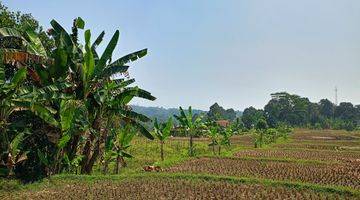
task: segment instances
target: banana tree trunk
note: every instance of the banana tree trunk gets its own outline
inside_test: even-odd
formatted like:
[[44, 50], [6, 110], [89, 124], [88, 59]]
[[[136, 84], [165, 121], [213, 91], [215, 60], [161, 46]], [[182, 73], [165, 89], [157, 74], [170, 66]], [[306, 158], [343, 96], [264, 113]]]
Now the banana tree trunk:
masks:
[[215, 151], [215, 140], [212, 140], [212, 149], [214, 156], [216, 154]]
[[[86, 174], [90, 174], [92, 171], [93, 166], [99, 154], [101, 138], [98, 139], [95, 145], [95, 147], [93, 152], [91, 155], [91, 148], [92, 144], [95, 139], [95, 135], [91, 133], [89, 138], [85, 145], [83, 155], [85, 156], [81, 171], [81, 173]], [[101, 127], [101, 113], [97, 114], [92, 126], [95, 131], [99, 131], [97, 132], [100, 133]]]
[[121, 167], [127, 167], [127, 163], [125, 161], [124, 157], [120, 157], [119, 159], [120, 161]]
[[68, 155], [70, 160], [73, 160], [75, 158], [77, 149], [78, 147], [79, 139], [80, 141], [80, 136], [83, 135], [83, 132], [79, 134], [74, 136], [74, 139], [72, 141], [70, 147], [69, 145]]
[[103, 148], [101, 148], [101, 145], [105, 143], [106, 138], [108, 134], [109, 125], [109, 121], [108, 119], [106, 128], [105, 130], [101, 130], [101, 126], [99, 123], [98, 127], [98, 131], [101, 132], [101, 135], [99, 139], [97, 140], [95, 148], [93, 153], [90, 159], [88, 164], [90, 169], [90, 174], [92, 170], [92, 168], [94, 165], [99, 156], [103, 154]]
[[162, 141], [160, 142], [161, 146], [160, 144], [161, 158], [161, 160], [164, 161], [164, 152], [163, 148], [164, 144], [164, 141]]
[[193, 151], [193, 138], [192, 134], [190, 134], [189, 147], [189, 155], [192, 156], [193, 156], [194, 152]]
[[116, 165], [114, 169], [114, 173], [117, 174], [119, 173], [120, 166], [122, 167], [126, 167], [127, 165], [123, 157], [122, 157], [118, 155], [116, 161]]
[[7, 158], [7, 162], [6, 164], [9, 172], [8, 173], [8, 177], [10, 177], [14, 175], [14, 171], [13, 171], [15, 163], [11, 154], [9, 152]]
[[89, 163], [91, 152], [91, 148], [92, 144], [91, 146], [92, 141], [96, 138], [92, 135], [94, 134], [90, 134], [90, 136], [84, 147], [83, 151], [83, 155], [84, 157], [82, 162], [81, 171], [82, 174], [86, 174], [90, 173], [89, 170], [88, 161]]
[[103, 168], [103, 174], [106, 174], [108, 170], [108, 164], [109, 164], [108, 160], [105, 160]]
[[263, 143], [263, 131], [261, 131], [260, 134], [260, 146], [262, 149]]
[[114, 170], [114, 174], [118, 174], [119, 172], [119, 162], [120, 164], [119, 157], [121, 156], [117, 156], [116, 160], [116, 164]]

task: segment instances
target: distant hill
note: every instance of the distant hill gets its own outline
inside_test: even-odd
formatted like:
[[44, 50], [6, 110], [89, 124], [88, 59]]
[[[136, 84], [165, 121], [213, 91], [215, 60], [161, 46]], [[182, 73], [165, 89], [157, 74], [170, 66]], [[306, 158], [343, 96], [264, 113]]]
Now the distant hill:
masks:
[[[168, 118], [173, 116], [174, 114], [177, 115], [179, 114], [179, 109], [177, 108], [173, 108], [153, 107], [147, 107], [135, 105], [131, 105], [134, 111], [145, 115], [151, 118], [152, 119], [156, 118], [160, 121], [166, 121]], [[196, 114], [205, 114], [209, 111], [206, 111], [198, 109], [193, 109], [193, 113]], [[240, 111], [235, 111], [237, 116], [238, 117], [242, 115], [242, 112]]]
[[237, 111], [239, 110], [235, 111], [236, 115], [236, 117], [241, 117], [243, 113], [243, 111]]
[[[172, 108], [154, 107], [145, 107], [143, 106], [131, 105], [134, 111], [145, 115], [152, 119], [156, 118], [160, 121], [162, 122], [167, 120], [168, 118], [173, 116], [175, 113], [175, 115], [179, 115], [179, 109], [177, 108]], [[197, 109], [193, 109], [193, 113], [196, 114], [205, 114], [208, 112], [206, 111], [205, 111]]]

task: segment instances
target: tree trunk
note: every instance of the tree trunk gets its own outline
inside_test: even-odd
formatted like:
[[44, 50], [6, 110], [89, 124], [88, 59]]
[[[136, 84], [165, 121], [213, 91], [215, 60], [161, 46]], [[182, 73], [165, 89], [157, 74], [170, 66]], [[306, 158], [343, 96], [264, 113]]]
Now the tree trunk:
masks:
[[221, 145], [218, 145], [218, 155], [222, 154], [221, 153]]
[[114, 174], [118, 174], [119, 172], [120, 166], [122, 167], [126, 167], [127, 165], [123, 157], [119, 156], [117, 156], [116, 163], [116, 165], [114, 169]]
[[[90, 174], [92, 170], [92, 168], [96, 160], [99, 153], [101, 138], [97, 141], [95, 148], [92, 155], [91, 154], [91, 148], [92, 144], [95, 139], [95, 135], [91, 133], [90, 132], [90, 137], [86, 143], [84, 148], [83, 155], [85, 156], [84, 161], [82, 165], [81, 173], [88, 174]], [[96, 131], [101, 134], [100, 132], [101, 128], [101, 112], [97, 114], [95, 119], [92, 125], [92, 128]]]
[[103, 174], [107, 174], [108, 170], [109, 161], [107, 160], [105, 160], [103, 168]]
[[120, 159], [119, 161], [120, 156], [117, 156], [116, 160], [116, 164], [114, 170], [114, 174], [118, 174], [119, 172], [119, 165]]
[[78, 148], [78, 144], [80, 139], [80, 135], [84, 135], [82, 133], [81, 134], [75, 135], [74, 138], [71, 143], [68, 155], [70, 160], [73, 160], [75, 158], [77, 149]]
[[90, 137], [86, 143], [83, 150], [83, 155], [84, 157], [82, 161], [81, 169], [81, 173], [84, 174], [88, 174], [89, 172], [87, 171], [89, 171], [88, 167], [88, 163], [90, 159], [91, 149], [91, 145], [92, 141], [94, 138], [94, 137], [90, 132]]
[[212, 148], [213, 153], [215, 156], [215, 142], [216, 141], [212, 140], [212, 145], [213, 143]]
[[102, 145], [100, 144], [104, 144], [107, 136], [108, 130], [108, 126], [106, 126], [106, 130], [104, 130], [101, 134], [101, 128], [100, 126], [98, 131], [99, 131], [101, 135], [99, 139], [97, 140], [95, 148], [91, 158], [90, 159], [88, 165], [90, 166], [88, 167], [90, 171], [88, 172], [91, 173], [93, 165], [94, 165], [99, 155], [101, 155], [103, 152], [100, 146]]
[[97, 140], [95, 147], [93, 151], [93, 153], [88, 162], [86, 168], [85, 173], [87, 174], [91, 174], [93, 166], [94, 166], [95, 162], [97, 159], [100, 152], [100, 140], [101, 139]]
[[161, 160], [164, 161], [164, 150], [163, 152], [164, 141], [162, 141], [160, 142], [161, 146], [160, 144], [161, 158]]
[[194, 154], [193, 149], [193, 137], [194, 136], [190, 135], [189, 148], [189, 155], [192, 156], [193, 156], [193, 152]]
[[120, 163], [122, 168], [123, 167], [127, 167], [127, 163], [126, 163], [124, 158], [123, 157], [119, 157]]

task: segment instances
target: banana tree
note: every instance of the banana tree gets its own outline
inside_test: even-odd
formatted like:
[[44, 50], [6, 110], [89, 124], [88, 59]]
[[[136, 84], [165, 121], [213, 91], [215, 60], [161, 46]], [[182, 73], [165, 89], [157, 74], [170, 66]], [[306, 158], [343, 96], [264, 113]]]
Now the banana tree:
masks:
[[128, 151], [129, 147], [131, 147], [131, 142], [135, 135], [136, 135], [137, 131], [135, 128], [130, 125], [125, 125], [125, 127], [117, 128], [118, 129], [113, 129], [112, 133], [107, 139], [105, 146], [106, 149], [104, 157], [104, 164], [103, 173], [106, 173], [108, 168], [108, 164], [113, 161], [115, 161], [115, 164], [114, 173], [118, 175], [120, 166], [122, 167], [126, 167], [127, 165], [125, 159], [126, 158], [133, 158], [133, 157]]
[[231, 140], [230, 140], [234, 133], [233, 129], [229, 126], [224, 128], [220, 131], [221, 138], [222, 137], [219, 144], [218, 154], [220, 155], [221, 153], [221, 146], [228, 146], [228, 148], [231, 144]]
[[[100, 111], [103, 114], [98, 115], [102, 121], [106, 122], [106, 124], [113, 124], [117, 122], [111, 122], [115, 117], [119, 120], [117, 123], [121, 122], [125, 124], [128, 124], [137, 129], [143, 135], [150, 139], [154, 139], [147, 129], [143, 127], [142, 122], [147, 122], [151, 120], [144, 115], [135, 112], [131, 110], [131, 107], [127, 105], [134, 97], [140, 97], [145, 99], [154, 100], [155, 98], [148, 92], [137, 87], [127, 87], [134, 82], [134, 79], [128, 79], [130, 80], [116, 81], [112, 81], [105, 83], [104, 87], [100, 88], [95, 92], [94, 97], [96, 103], [93, 104], [94, 108]], [[110, 127], [104, 124], [100, 125], [100, 129], [96, 129], [96, 125], [92, 127], [95, 131], [98, 130], [99, 136], [96, 140], [94, 149], [93, 153], [89, 159], [88, 163], [89, 167], [94, 164], [96, 160], [98, 155], [102, 155], [103, 150], [101, 147], [108, 135], [108, 131]]]
[[157, 118], [155, 118], [154, 125], [154, 130], [155, 136], [159, 139], [160, 143], [160, 152], [161, 160], [164, 161], [164, 151], [163, 147], [166, 140], [170, 135], [172, 126], [173, 126], [172, 118], [169, 118], [167, 122], [165, 123], [160, 123], [159, 125]]
[[[56, 127], [58, 124], [54, 116], [56, 112], [55, 110], [42, 104], [45, 96], [48, 95], [50, 88], [47, 87], [38, 89], [34, 88], [22, 87], [22, 83], [25, 81], [27, 69], [23, 67], [16, 72], [14, 76], [11, 80], [5, 80], [4, 75], [0, 79], [0, 130], [2, 139], [0, 143], [1, 148], [4, 150], [10, 151], [10, 137], [8, 134], [8, 128], [9, 122], [8, 122], [10, 115], [17, 111], [29, 110], [33, 113], [38, 116], [46, 122]], [[3, 65], [0, 64], [0, 71], [3, 71]]]
[[0, 161], [2, 164], [2, 165], [7, 167], [7, 169], [6, 174], [9, 176], [15, 175], [13, 171], [15, 166], [20, 163], [26, 160], [27, 158], [27, 152], [22, 151], [20, 147], [22, 140], [24, 139], [25, 133], [19, 133], [9, 144], [9, 148], [7, 152], [3, 152], [6, 154], [7, 158], [6, 163], [2, 161]]
[[231, 126], [235, 133], [235, 134], [240, 135], [242, 133], [244, 126], [242, 122], [238, 116], [235, 121], [236, 122], [233, 122]]
[[137, 132], [133, 130], [131, 126], [128, 126], [119, 133], [121, 134], [118, 134], [117, 139], [115, 142], [115, 147], [116, 165], [114, 171], [114, 173], [118, 174], [119, 172], [119, 165], [123, 166], [121, 167], [126, 167], [127, 165], [125, 159], [126, 158], [132, 158], [133, 156], [127, 152], [128, 148], [131, 146], [131, 142], [136, 133]]
[[[70, 161], [76, 157], [77, 152], [81, 152], [83, 159], [81, 164], [83, 173], [90, 173], [93, 165], [101, 152], [101, 147], [107, 134], [106, 124], [111, 117], [116, 114], [122, 117], [122, 121], [134, 125], [141, 133], [149, 138], [153, 139], [150, 133], [139, 123], [150, 119], [132, 111], [128, 104], [135, 96], [151, 100], [156, 99], [150, 93], [137, 87], [127, 87], [135, 81], [128, 78], [128, 68], [127, 63], [137, 60], [147, 54], [147, 49], [140, 50], [112, 61], [112, 55], [119, 39], [119, 31], [116, 31], [101, 56], [96, 52], [97, 46], [101, 44], [104, 36], [104, 31], [91, 43], [91, 30], [85, 30], [85, 45], [79, 44], [78, 37], [79, 29], [84, 29], [85, 23], [80, 17], [74, 20], [71, 34], [67, 33], [61, 25], [54, 20], [50, 21], [53, 29], [48, 32], [55, 41], [55, 49], [50, 53], [43, 50], [41, 43], [34, 33], [29, 33], [25, 36], [21, 36], [15, 31], [9, 30], [3, 31], [3, 37], [18, 37], [25, 44], [23, 49], [12, 50], [17, 54], [0, 54], [7, 57], [3, 60], [11, 60], [21, 55], [19, 63], [35, 60], [34, 64], [26, 69], [33, 84], [42, 87], [50, 87], [60, 81], [66, 81], [72, 85], [57, 92], [61, 94], [65, 94], [71, 97], [65, 100], [57, 99], [48, 100], [45, 106], [31, 104], [33, 110], [39, 109], [43, 112], [38, 112], [41, 118], [46, 118], [45, 112], [50, 110], [48, 120], [59, 127], [60, 138], [57, 142], [59, 160], [66, 154]], [[29, 54], [24, 54], [28, 50], [36, 55], [29, 58]], [[50, 120], [55, 113], [59, 121]], [[5, 76], [4, 70], [0, 70], [0, 78]], [[80, 145], [83, 140], [84, 144]]]
[[256, 132], [257, 136], [255, 142], [255, 148], [259, 147], [261, 148], [263, 146], [264, 142], [264, 135], [268, 127], [267, 123], [264, 119], [261, 119], [257, 122], [256, 127]]
[[[56, 118], [58, 111], [53, 108], [57, 108], [51, 103], [68, 97], [61, 92], [71, 86], [64, 80], [57, 80], [47, 85], [41, 83], [40, 77], [35, 70], [38, 68], [44, 68], [48, 65], [53, 64], [53, 59], [49, 58], [47, 53], [42, 45], [38, 36], [33, 31], [25, 31], [25, 35], [21, 35], [19, 31], [9, 28], [0, 28], [0, 33], [1, 41], [6, 42], [9, 38], [16, 39], [22, 44], [16, 48], [11, 45], [2, 45], [0, 52], [1, 61], [0, 65], [0, 101], [2, 105], [0, 109], [1, 111], [0, 121], [7, 126], [8, 117], [17, 111], [21, 111], [28, 110], [42, 119], [40, 123], [49, 124], [56, 131], [59, 124]], [[13, 74], [4, 72], [9, 72], [8, 68], [15, 68], [16, 70], [11, 81], [7, 78]], [[8, 143], [8, 139], [7, 128], [1, 127], [1, 129], [5, 129], [4, 134], [5, 136], [4, 143]]]
[[[83, 159], [82, 164], [82, 173], [90, 173], [94, 164], [102, 150], [101, 145], [103, 144], [107, 134], [106, 124], [112, 114], [121, 115], [125, 121], [136, 126], [146, 136], [151, 138], [150, 133], [138, 122], [146, 118], [131, 111], [127, 105], [134, 97], [138, 97], [152, 100], [156, 99], [151, 94], [137, 87], [125, 87], [135, 81], [133, 79], [127, 80], [122, 77], [127, 78], [128, 63], [144, 56], [147, 54], [147, 49], [145, 49], [132, 53], [112, 61], [112, 55], [119, 38], [119, 31], [115, 32], [101, 56], [97, 53], [96, 48], [102, 43], [105, 32], [102, 32], [92, 44], [90, 30], [84, 31], [85, 45], [80, 44], [78, 40], [79, 29], [84, 29], [85, 23], [80, 17], [74, 20], [71, 34], [67, 33], [65, 29], [55, 20], [51, 20], [52, 30], [49, 32], [55, 41], [56, 47], [52, 53], [54, 64], [50, 65], [46, 68], [38, 68], [36, 72], [41, 78], [41, 83], [48, 83], [60, 79], [65, 79], [71, 82], [73, 86], [65, 92], [75, 95], [73, 100], [81, 102], [85, 107], [87, 115], [82, 114], [75, 117], [70, 117], [76, 124], [80, 118], [87, 118], [80, 121], [88, 121], [87, 125], [80, 128], [73, 129], [73, 127], [63, 126], [61, 136], [62, 146], [69, 156], [70, 159], [74, 157], [81, 138], [85, 138], [84, 148], [82, 150]], [[71, 121], [65, 116], [62, 120]]]
[[218, 146], [219, 144], [219, 136], [220, 138], [219, 131], [220, 127], [216, 124], [218, 123], [212, 122], [208, 122], [207, 125], [207, 134], [210, 138], [211, 139], [211, 143], [208, 145], [212, 147], [213, 154], [215, 155], [215, 146]]
[[183, 107], [179, 107], [180, 115], [174, 115], [174, 116], [179, 122], [181, 126], [186, 132], [187, 135], [189, 135], [189, 154], [190, 156], [194, 156], [193, 138], [198, 130], [200, 128], [203, 126], [202, 121], [202, 117], [198, 115], [193, 115], [191, 106], [190, 106], [187, 113], [181, 108]]

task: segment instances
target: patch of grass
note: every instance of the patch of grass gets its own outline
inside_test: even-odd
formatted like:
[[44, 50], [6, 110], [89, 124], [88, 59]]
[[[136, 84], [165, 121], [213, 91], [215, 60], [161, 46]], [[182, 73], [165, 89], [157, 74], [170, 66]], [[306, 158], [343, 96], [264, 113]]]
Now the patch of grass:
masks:
[[[178, 164], [187, 160], [193, 158], [188, 155], [188, 149], [189, 143], [188, 138], [171, 138], [165, 142], [164, 149], [164, 153], [165, 157], [164, 161], [161, 161], [160, 154], [160, 145], [158, 141], [150, 141], [143, 137], [135, 137], [132, 145], [129, 149], [129, 153], [134, 156], [134, 158], [126, 159], [127, 167], [123, 168], [120, 168], [120, 174], [130, 174], [137, 173], [143, 171], [143, 167], [149, 165], [155, 165], [159, 166], [163, 168], [172, 166]], [[213, 154], [211, 148], [207, 145], [211, 142], [204, 138], [197, 138], [194, 140], [195, 156], [193, 157], [209, 156]], [[231, 155], [234, 149], [239, 149], [239, 145], [232, 145], [229, 147], [222, 147], [221, 156], [226, 156]], [[102, 174], [101, 167], [100, 163], [96, 163], [94, 167], [93, 174]], [[109, 164], [109, 171], [110, 175], [113, 171], [114, 163]]]

